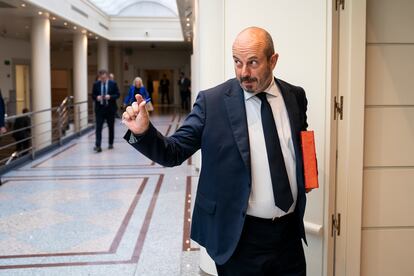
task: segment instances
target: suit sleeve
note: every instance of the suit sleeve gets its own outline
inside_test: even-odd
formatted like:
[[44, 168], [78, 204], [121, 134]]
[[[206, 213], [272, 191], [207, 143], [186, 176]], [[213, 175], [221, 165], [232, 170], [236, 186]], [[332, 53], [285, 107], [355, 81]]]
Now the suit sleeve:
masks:
[[301, 130], [307, 130], [308, 125], [307, 120], [307, 106], [308, 102], [306, 96], [306, 94], [303, 88], [299, 87], [297, 90], [297, 100], [300, 111], [301, 117]]
[[93, 100], [96, 101], [96, 99], [98, 95], [99, 91], [98, 93], [98, 86], [96, 81], [93, 85], [92, 90], [92, 95], [91, 95]]
[[155, 162], [164, 166], [170, 167], [179, 165], [186, 160], [201, 147], [201, 139], [205, 123], [205, 97], [202, 91], [200, 92], [194, 105], [192, 111], [185, 120], [182, 126], [170, 137], [166, 137], [156, 130], [154, 126], [151, 123], [147, 132], [142, 135], [134, 135], [128, 130], [124, 137], [133, 147]]
[[112, 100], [113, 98], [114, 100], [119, 98], [120, 96], [120, 94], [118, 86], [116, 82], [112, 82], [113, 90], [113, 94], [112, 92], [110, 96]]

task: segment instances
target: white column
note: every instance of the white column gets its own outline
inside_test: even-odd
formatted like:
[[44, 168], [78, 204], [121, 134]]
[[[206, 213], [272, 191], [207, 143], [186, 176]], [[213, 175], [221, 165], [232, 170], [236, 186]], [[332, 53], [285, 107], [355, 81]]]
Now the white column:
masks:
[[122, 50], [120, 46], [115, 46], [113, 51], [113, 55], [114, 69], [113, 73], [115, 76], [115, 80], [118, 84], [121, 93], [121, 97], [117, 99], [117, 105], [120, 106], [124, 97], [123, 92], [123, 79], [122, 60]]
[[123, 70], [122, 69], [122, 64], [121, 47], [119, 46], [115, 46], [114, 49], [114, 57], [113, 55], [114, 61], [114, 71], [115, 79], [120, 87], [122, 86], [122, 79], [123, 81], [122, 74]]
[[[88, 96], [87, 85], [87, 50], [88, 42], [86, 34], [79, 33], [75, 33], [73, 39], [73, 76], [74, 102], [77, 103], [87, 101]], [[79, 131], [87, 127], [88, 117], [87, 106], [87, 102], [75, 106], [75, 130]]]
[[97, 62], [98, 70], [105, 69], [105, 70], [109, 70], [108, 57], [108, 41], [103, 38], [99, 38], [98, 40], [97, 59], [98, 59]]
[[[31, 36], [31, 54], [32, 60], [31, 64], [32, 80], [32, 105], [33, 111], [38, 111], [51, 108], [51, 84], [50, 39], [50, 22], [48, 18], [44, 17], [34, 17], [32, 21]], [[51, 117], [51, 112], [47, 111], [35, 115], [32, 120], [34, 141], [33, 145], [35, 151], [50, 145], [52, 136], [51, 133], [52, 128]]]
[[[192, 100], [195, 100], [199, 91], [209, 88], [225, 81], [224, 68], [224, 1], [220, 0], [214, 0], [204, 1], [200, 0], [195, 1], [194, 14], [195, 21], [194, 22], [193, 54], [191, 63], [192, 67], [192, 84], [191, 88]], [[200, 269], [209, 274], [213, 275], [217, 275], [215, 264], [203, 247], [200, 251]], [[195, 159], [195, 166], [199, 168], [201, 165], [201, 159], [197, 152]]]

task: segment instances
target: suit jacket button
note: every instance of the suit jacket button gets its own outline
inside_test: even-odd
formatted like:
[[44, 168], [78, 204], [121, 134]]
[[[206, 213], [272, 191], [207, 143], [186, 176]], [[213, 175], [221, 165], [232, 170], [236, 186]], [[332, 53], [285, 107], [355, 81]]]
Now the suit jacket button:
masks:
[[246, 216], [246, 212], [244, 210], [242, 213], [243, 218], [244, 217]]

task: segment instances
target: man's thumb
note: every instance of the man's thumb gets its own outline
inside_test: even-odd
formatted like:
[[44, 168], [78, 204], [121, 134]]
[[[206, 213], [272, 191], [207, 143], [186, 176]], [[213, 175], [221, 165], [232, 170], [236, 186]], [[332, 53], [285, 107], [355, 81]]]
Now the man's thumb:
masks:
[[141, 112], [145, 112], [146, 114], [146, 107], [145, 109], [146, 101], [142, 101], [139, 105], [139, 111]]

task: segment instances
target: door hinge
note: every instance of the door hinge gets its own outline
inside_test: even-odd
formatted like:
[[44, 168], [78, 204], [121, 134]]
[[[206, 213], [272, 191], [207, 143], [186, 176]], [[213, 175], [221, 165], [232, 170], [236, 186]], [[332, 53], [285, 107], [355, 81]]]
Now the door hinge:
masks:
[[343, 96], [340, 96], [340, 100], [338, 104], [337, 99], [337, 98], [335, 95], [334, 100], [334, 120], [336, 120], [339, 113], [339, 119], [342, 120], [343, 120]]
[[335, 231], [336, 232], [338, 237], [339, 235], [340, 237], [341, 220], [341, 214], [339, 213], [336, 215], [332, 214], [331, 229], [331, 236], [334, 236]]
[[343, 11], [345, 7], [345, 0], [335, 0], [335, 10], [338, 10], [339, 6], [340, 6]]

